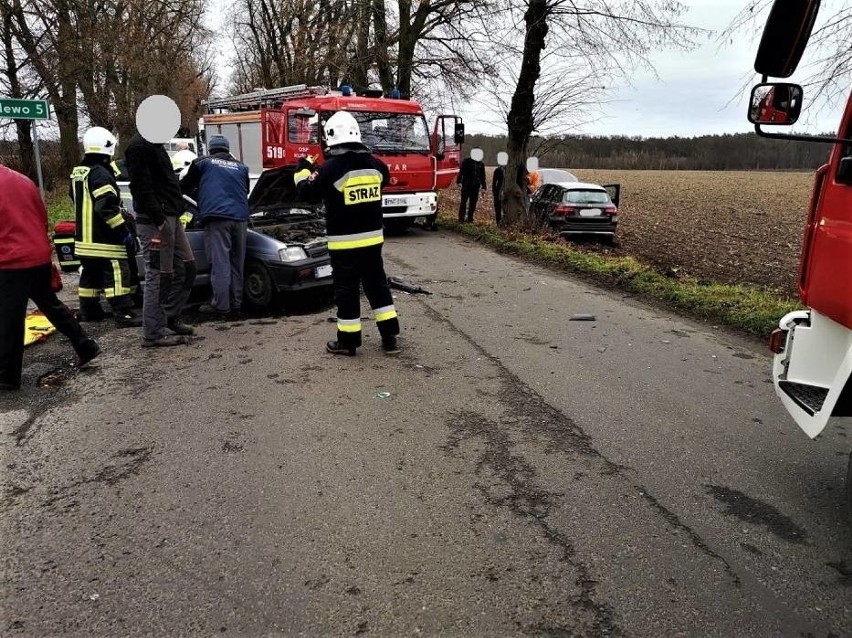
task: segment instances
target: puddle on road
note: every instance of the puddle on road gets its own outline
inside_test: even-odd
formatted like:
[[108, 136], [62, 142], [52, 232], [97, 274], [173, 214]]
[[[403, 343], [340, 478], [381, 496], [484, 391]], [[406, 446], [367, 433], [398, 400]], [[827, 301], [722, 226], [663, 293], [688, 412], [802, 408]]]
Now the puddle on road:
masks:
[[783, 514], [770, 504], [761, 501], [732, 488], [712, 485], [705, 485], [706, 492], [727, 507], [723, 514], [727, 516], [734, 516], [744, 521], [762, 526], [776, 536], [793, 544], [805, 544], [807, 537], [807, 533], [787, 516]]

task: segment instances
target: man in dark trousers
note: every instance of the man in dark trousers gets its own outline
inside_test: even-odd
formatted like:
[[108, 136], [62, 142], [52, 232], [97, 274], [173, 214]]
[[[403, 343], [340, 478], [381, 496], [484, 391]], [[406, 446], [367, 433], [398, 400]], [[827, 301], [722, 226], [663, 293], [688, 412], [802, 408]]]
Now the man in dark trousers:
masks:
[[27, 303], [30, 298], [54, 326], [68, 338], [77, 355], [75, 365], [81, 368], [100, 353], [99, 345], [88, 337], [69, 309], [56, 297], [52, 283], [53, 270], [51, 246], [48, 237], [48, 223], [47, 212], [38, 189], [33, 182], [23, 175], [0, 164], [0, 300], [0, 391], [18, 390], [21, 383]]
[[483, 162], [484, 152], [478, 148], [473, 148], [469, 157], [463, 160], [456, 182], [461, 185], [459, 216], [459, 223], [472, 223], [480, 192], [486, 189], [485, 167]]
[[164, 145], [152, 143], [137, 133], [131, 140], [125, 154], [139, 237], [141, 241], [146, 269], [143, 306], [143, 347], [181, 345], [184, 341], [182, 335], [193, 335], [193, 329], [179, 320], [188, 299], [195, 279], [196, 268], [192, 252], [179, 218], [184, 209], [184, 202], [178, 179]]
[[198, 158], [192, 161], [181, 183], [182, 191], [197, 201], [197, 213], [195, 218], [204, 229], [206, 250], [211, 266], [212, 297], [210, 303], [201, 306], [200, 311], [220, 315], [236, 312], [241, 308], [247, 225], [249, 214], [248, 194], [250, 181], [248, 168], [230, 155], [228, 139], [221, 135], [213, 135], [208, 142], [209, 156]]
[[498, 226], [501, 224], [503, 187], [505, 178], [505, 167], [508, 161], [508, 156], [506, 152], [500, 152], [497, 156], [497, 166], [493, 174], [492, 181], [492, 191], [493, 205], [495, 213], [495, 219]]
[[390, 178], [387, 166], [371, 154], [368, 148], [362, 144], [360, 127], [354, 117], [346, 111], [338, 111], [327, 120], [324, 126], [327, 147], [325, 151], [326, 160], [316, 171], [308, 160], [300, 160], [300, 170], [294, 176], [299, 196], [307, 202], [325, 202], [327, 230], [337, 307], [337, 340], [327, 342], [327, 352], [338, 355], [354, 356], [361, 343], [360, 290], [361, 284], [371, 306], [382, 340], [382, 347], [389, 355], [399, 352], [397, 338], [400, 328], [382, 261], [383, 229], [381, 188], [388, 184]]

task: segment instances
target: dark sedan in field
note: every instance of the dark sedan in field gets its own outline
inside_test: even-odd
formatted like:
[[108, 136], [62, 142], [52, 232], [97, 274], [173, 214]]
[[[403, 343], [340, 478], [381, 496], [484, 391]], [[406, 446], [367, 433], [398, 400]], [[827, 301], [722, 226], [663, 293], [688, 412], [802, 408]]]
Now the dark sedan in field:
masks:
[[601, 235], [613, 240], [616, 233], [618, 224], [618, 206], [620, 190], [620, 185], [603, 186], [565, 179], [542, 184], [532, 196], [530, 204], [531, 211], [541, 218], [546, 219], [550, 227], [563, 236], [581, 235]]

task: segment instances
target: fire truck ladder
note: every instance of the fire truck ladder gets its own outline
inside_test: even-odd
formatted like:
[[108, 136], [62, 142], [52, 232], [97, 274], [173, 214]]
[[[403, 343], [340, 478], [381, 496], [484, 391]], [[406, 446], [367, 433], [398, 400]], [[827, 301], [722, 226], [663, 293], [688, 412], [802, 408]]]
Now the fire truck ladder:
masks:
[[260, 90], [239, 95], [222, 98], [215, 98], [201, 102], [207, 107], [208, 113], [213, 113], [218, 110], [238, 111], [255, 110], [265, 107], [277, 106], [289, 100], [328, 94], [328, 89], [316, 86], [310, 87], [304, 84], [265, 90]]

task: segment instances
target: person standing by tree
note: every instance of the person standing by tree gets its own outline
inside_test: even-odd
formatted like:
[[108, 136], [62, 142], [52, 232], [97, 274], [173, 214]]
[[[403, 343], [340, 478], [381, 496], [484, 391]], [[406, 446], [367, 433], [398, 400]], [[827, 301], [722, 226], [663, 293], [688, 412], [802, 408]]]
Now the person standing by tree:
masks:
[[3, 301], [0, 305], [0, 391], [13, 391], [20, 387], [22, 370], [27, 302], [31, 298], [52, 324], [69, 339], [77, 355], [75, 364], [79, 369], [101, 353], [97, 343], [88, 336], [68, 308], [56, 297], [53, 276], [59, 277], [51, 260], [52, 251], [48, 237], [48, 221], [47, 212], [37, 187], [25, 176], [0, 164], [0, 297]]
[[462, 162], [456, 182], [461, 185], [461, 193], [459, 211], [459, 223], [472, 223], [478, 201], [480, 190], [484, 191], [486, 188], [485, 167], [482, 161], [484, 154], [480, 148], [475, 148], [470, 151], [470, 156]]
[[502, 214], [502, 194], [505, 177], [505, 167], [508, 161], [508, 155], [505, 151], [497, 154], [497, 166], [493, 174], [492, 181], [492, 192], [493, 204], [495, 215], [496, 224], [500, 227]]

